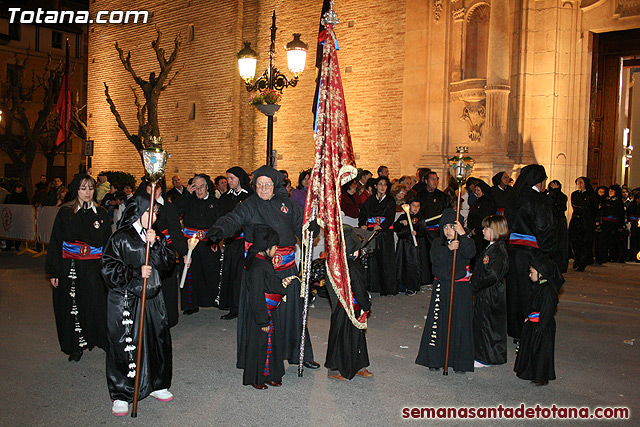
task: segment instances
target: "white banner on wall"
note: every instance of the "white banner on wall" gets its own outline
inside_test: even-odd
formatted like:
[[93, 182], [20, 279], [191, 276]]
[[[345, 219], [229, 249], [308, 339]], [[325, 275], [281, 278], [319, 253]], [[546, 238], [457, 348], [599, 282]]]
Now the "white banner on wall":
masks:
[[31, 241], [35, 241], [36, 237], [35, 207], [28, 205], [0, 204], [0, 238]]
[[53, 206], [44, 206], [38, 208], [37, 215], [37, 228], [38, 238], [41, 243], [48, 244], [50, 240], [52, 230], [55, 219], [60, 208]]

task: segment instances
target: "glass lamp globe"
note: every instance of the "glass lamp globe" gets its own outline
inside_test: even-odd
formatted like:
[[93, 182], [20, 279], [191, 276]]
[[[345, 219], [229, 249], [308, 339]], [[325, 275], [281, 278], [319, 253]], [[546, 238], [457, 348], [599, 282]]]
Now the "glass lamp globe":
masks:
[[257, 54], [250, 46], [251, 42], [244, 42], [245, 45], [243, 49], [237, 54], [238, 58], [238, 66], [240, 75], [247, 83], [253, 79], [255, 75], [257, 63]]
[[289, 70], [297, 77], [298, 73], [304, 71], [308, 46], [309, 45], [300, 40], [301, 34], [299, 33], [293, 33], [294, 39], [285, 46], [287, 52], [287, 56], [288, 66]]

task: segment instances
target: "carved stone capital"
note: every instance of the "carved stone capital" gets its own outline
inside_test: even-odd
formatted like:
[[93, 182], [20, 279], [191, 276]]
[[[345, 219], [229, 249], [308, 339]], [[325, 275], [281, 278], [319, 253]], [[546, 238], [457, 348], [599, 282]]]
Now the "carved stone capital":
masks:
[[485, 123], [486, 115], [485, 100], [477, 102], [466, 102], [460, 119], [467, 122], [469, 131], [468, 134], [470, 141], [475, 142], [479, 142], [482, 136], [482, 127]]
[[433, 4], [434, 16], [435, 21], [438, 22], [441, 16], [443, 9], [443, 0], [433, 0]]
[[452, 12], [453, 20], [457, 22], [458, 21], [463, 21], [466, 12], [466, 8], [462, 7], [461, 8], [455, 9], [452, 10]]

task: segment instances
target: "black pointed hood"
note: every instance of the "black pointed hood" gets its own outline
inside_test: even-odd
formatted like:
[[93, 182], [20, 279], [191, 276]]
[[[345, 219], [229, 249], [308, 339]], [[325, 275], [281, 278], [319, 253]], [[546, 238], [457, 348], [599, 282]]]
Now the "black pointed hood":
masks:
[[284, 186], [284, 175], [272, 167], [264, 165], [259, 168], [253, 172], [253, 176], [252, 187], [255, 193], [256, 189], [257, 190], [256, 186], [257, 180], [260, 176], [265, 176], [270, 178], [274, 184], [274, 196], [289, 198], [289, 194]]
[[[150, 203], [150, 196], [146, 192], [136, 192], [131, 198], [126, 201], [126, 206], [119, 223], [118, 224], [118, 229], [131, 225], [135, 222], [149, 209]], [[146, 228], [146, 224], [142, 225]]]
[[245, 263], [248, 269], [250, 267], [256, 255], [260, 252], [265, 251], [275, 245], [278, 245], [280, 239], [278, 233], [272, 228], [266, 225], [260, 224], [254, 228], [252, 233], [253, 243], [248, 251]]
[[530, 265], [536, 270], [537, 270], [540, 276], [548, 281], [558, 290], [561, 288], [565, 281], [556, 264], [547, 254], [541, 254], [530, 261]]

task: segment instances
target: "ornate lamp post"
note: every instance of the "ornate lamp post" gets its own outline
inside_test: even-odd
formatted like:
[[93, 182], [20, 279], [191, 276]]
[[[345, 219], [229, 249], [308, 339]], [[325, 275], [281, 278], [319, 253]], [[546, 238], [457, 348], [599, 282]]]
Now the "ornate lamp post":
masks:
[[[268, 89], [280, 92], [286, 87], [296, 87], [298, 80], [298, 74], [304, 71], [308, 45], [301, 41], [299, 33], [294, 33], [294, 39], [286, 45], [288, 65], [289, 70], [293, 73], [293, 78], [289, 79], [278, 70], [274, 64], [275, 55], [276, 15], [274, 10], [272, 17], [271, 40], [269, 55], [269, 67], [253, 83], [257, 62], [257, 53], [250, 46], [250, 42], [244, 42], [245, 46], [238, 54], [238, 64], [240, 76], [244, 81], [248, 92], [257, 91], [261, 92]], [[280, 106], [275, 104], [270, 108], [259, 108], [264, 106], [257, 106], [262, 113], [268, 117], [267, 135], [267, 165], [274, 166], [273, 145], [273, 116]]]

